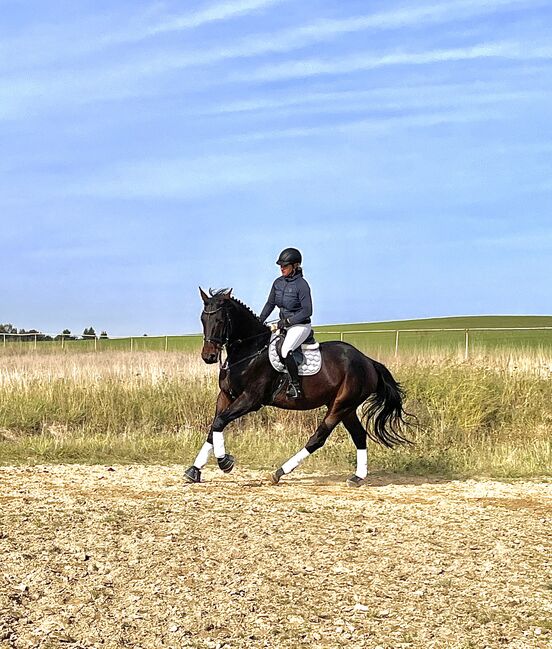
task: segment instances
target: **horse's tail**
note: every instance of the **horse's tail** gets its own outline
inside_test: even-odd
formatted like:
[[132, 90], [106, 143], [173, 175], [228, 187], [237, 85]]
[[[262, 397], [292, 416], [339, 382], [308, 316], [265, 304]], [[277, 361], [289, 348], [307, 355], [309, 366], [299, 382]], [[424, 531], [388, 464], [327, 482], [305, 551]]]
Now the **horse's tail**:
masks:
[[[376, 390], [362, 406], [362, 413], [368, 436], [372, 440], [390, 448], [398, 444], [408, 444], [412, 443], [403, 434], [403, 429], [410, 424], [406, 419], [411, 416], [403, 410], [403, 403], [405, 393], [402, 387], [393, 377], [391, 373], [383, 364], [370, 359], [378, 375], [378, 381]], [[368, 425], [373, 419], [373, 426]]]

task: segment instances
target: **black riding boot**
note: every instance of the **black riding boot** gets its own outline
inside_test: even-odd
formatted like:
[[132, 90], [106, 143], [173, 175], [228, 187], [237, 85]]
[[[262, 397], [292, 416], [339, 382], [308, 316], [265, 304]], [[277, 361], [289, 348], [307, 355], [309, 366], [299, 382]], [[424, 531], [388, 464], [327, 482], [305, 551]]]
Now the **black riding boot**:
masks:
[[292, 350], [290, 351], [284, 360], [285, 360], [285, 365], [290, 378], [290, 382], [286, 394], [292, 398], [300, 398], [303, 396], [299, 380], [298, 367]]

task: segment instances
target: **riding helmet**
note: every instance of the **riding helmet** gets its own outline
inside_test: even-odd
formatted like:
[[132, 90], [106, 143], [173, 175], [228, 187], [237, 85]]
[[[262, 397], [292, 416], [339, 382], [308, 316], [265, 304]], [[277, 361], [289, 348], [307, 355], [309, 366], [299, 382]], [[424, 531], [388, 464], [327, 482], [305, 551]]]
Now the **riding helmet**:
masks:
[[290, 247], [283, 250], [280, 254], [276, 263], [281, 266], [284, 265], [298, 263], [300, 264], [302, 261], [302, 256], [299, 250], [295, 248]]

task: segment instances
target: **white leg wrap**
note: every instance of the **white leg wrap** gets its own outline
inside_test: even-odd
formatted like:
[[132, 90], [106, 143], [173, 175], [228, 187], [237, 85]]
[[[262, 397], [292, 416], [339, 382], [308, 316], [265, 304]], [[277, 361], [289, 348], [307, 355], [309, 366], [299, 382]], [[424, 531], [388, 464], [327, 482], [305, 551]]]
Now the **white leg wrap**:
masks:
[[201, 448], [195, 460], [194, 465], [196, 468], [201, 469], [207, 464], [210, 454], [214, 446], [206, 441]]
[[291, 472], [300, 465], [302, 461], [307, 458], [311, 454], [304, 448], [286, 462], [281, 467], [285, 474], [289, 474]]
[[222, 458], [226, 454], [224, 442], [224, 433], [217, 431], [213, 431], [213, 438], [214, 454], [216, 458]]
[[357, 463], [356, 476], [363, 479], [367, 477], [368, 470], [367, 463], [367, 449], [357, 449]]

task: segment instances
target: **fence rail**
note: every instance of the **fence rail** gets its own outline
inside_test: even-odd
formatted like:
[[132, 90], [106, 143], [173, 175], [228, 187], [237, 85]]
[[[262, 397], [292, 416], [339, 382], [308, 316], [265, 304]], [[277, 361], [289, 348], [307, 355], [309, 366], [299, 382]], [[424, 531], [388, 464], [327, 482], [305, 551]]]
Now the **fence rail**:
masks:
[[[169, 340], [174, 339], [183, 341], [197, 339], [199, 343], [203, 335], [199, 334], [137, 336], [119, 336], [106, 338], [84, 337], [76, 339], [72, 336], [61, 334], [46, 334], [42, 332], [30, 333], [2, 333], [2, 345], [5, 349], [9, 343], [24, 344], [30, 344], [35, 351], [41, 344], [59, 344], [62, 350], [70, 344], [79, 344], [88, 343], [88, 347], [93, 346], [95, 352], [104, 347], [113, 347], [112, 343], [116, 343], [116, 349], [126, 349], [132, 352], [140, 348], [147, 349], [149, 341], [158, 341], [157, 349], [169, 350]], [[552, 331], [552, 326], [543, 326], [539, 327], [483, 327], [461, 328], [428, 328], [406, 329], [360, 329], [356, 330], [332, 329], [321, 329], [315, 326], [315, 332], [318, 337], [337, 336], [343, 342], [347, 336], [381, 334], [387, 334], [394, 336], [394, 352], [396, 357], [399, 353], [400, 343], [409, 334], [463, 333], [463, 345], [465, 358], [469, 358], [470, 348], [470, 343], [474, 334], [480, 332], [512, 332], [516, 333], [527, 332]], [[47, 336], [49, 340], [40, 340]]]
[[400, 334], [421, 333], [446, 333], [451, 332], [464, 333], [464, 355], [466, 359], [469, 357], [470, 343], [470, 333], [481, 332], [506, 332], [539, 331], [552, 331], [552, 327], [544, 326], [540, 327], [484, 327], [462, 328], [435, 328], [405, 329], [338, 330], [325, 330], [316, 333], [324, 335], [340, 335], [340, 340], [344, 341], [344, 335], [375, 334], [394, 334], [395, 338], [395, 356], [398, 356], [399, 346]]

